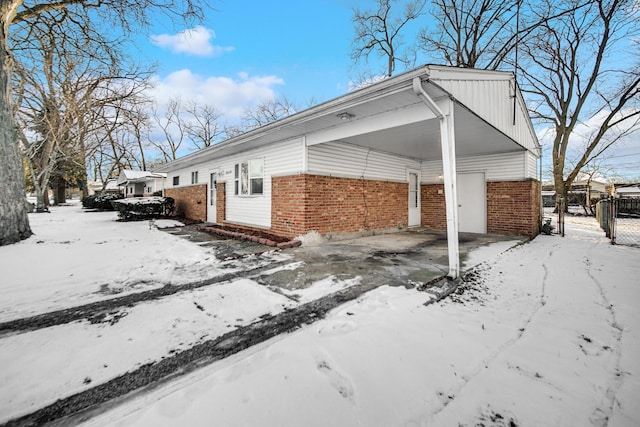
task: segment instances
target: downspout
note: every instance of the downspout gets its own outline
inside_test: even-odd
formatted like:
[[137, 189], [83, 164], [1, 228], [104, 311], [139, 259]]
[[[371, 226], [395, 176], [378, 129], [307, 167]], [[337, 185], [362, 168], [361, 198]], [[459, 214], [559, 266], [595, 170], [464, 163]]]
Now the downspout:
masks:
[[418, 76], [413, 79], [413, 91], [439, 120], [440, 124], [440, 133], [443, 168], [447, 232], [449, 271], [448, 277], [455, 279], [460, 276], [459, 241], [458, 236], [457, 186], [456, 175], [455, 138], [453, 116], [453, 104], [450, 100], [449, 112], [445, 115], [431, 97], [423, 90], [421, 80]]

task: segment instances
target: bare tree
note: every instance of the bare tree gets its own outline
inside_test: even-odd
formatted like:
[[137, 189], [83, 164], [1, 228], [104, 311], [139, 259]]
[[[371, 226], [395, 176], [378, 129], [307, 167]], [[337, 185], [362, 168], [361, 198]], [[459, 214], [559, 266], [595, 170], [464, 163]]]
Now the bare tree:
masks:
[[351, 59], [356, 63], [361, 60], [367, 61], [369, 56], [373, 53], [386, 59], [386, 75], [390, 76], [394, 73], [397, 61], [406, 65], [411, 63], [409, 50], [403, 48], [404, 44], [402, 37], [405, 26], [422, 15], [427, 0], [410, 0], [399, 2], [395, 0], [377, 0], [377, 10], [366, 10], [354, 9], [352, 20], [355, 26], [355, 36], [352, 45]]
[[155, 124], [161, 130], [161, 135], [158, 137], [151, 138], [151, 144], [157, 148], [161, 153], [165, 162], [171, 161], [177, 159], [179, 150], [182, 146], [185, 139], [186, 130], [182, 113], [181, 101], [178, 99], [170, 99], [164, 112], [160, 111], [160, 107], [156, 104], [153, 108], [152, 115]]
[[285, 96], [271, 99], [260, 103], [254, 107], [245, 109], [243, 118], [241, 120], [241, 130], [246, 131], [251, 130], [272, 122], [279, 120], [296, 112], [298, 108]]
[[186, 117], [184, 123], [185, 129], [190, 140], [196, 149], [200, 149], [208, 147], [220, 141], [225, 136], [224, 128], [220, 122], [222, 114], [215, 110], [213, 106], [205, 104], [203, 105], [198, 104], [194, 101], [190, 101], [185, 107]]
[[[603, 153], [623, 137], [638, 129], [640, 112], [640, 66], [639, 62], [624, 64], [625, 59], [634, 57], [625, 53], [631, 41], [638, 36], [639, 28], [635, 20], [639, 6], [637, 2], [621, 0], [593, 0], [588, 6], [574, 9], [572, 13], [539, 26], [527, 44], [521, 47], [525, 61], [520, 71], [526, 82], [524, 90], [536, 103], [533, 113], [534, 117], [553, 127], [554, 131], [552, 154], [554, 183], [558, 198], [565, 200], [573, 182], [584, 166]], [[571, 170], [566, 172], [567, 151], [577, 136], [586, 141]], [[575, 135], [579, 124], [591, 130], [581, 135]], [[612, 55], [617, 55], [613, 63]]]
[[85, 158], [92, 166], [94, 178], [102, 181], [105, 186], [108, 179], [117, 175], [124, 169], [138, 168], [142, 170], [147, 170], [147, 161], [145, 155], [145, 151], [148, 140], [149, 124], [147, 109], [151, 101], [144, 96], [144, 91], [148, 84], [148, 79], [131, 79], [126, 87], [121, 89], [123, 97], [111, 99], [97, 110], [95, 130], [88, 135]]
[[536, 29], [558, 18], [571, 14], [589, 4], [590, 0], [577, 1], [570, 4], [556, 2], [556, 4], [522, 0], [511, 1], [499, 0], [433, 0], [431, 12], [437, 24], [435, 29], [422, 28], [418, 37], [417, 49], [433, 60], [440, 61], [452, 66], [496, 70], [506, 67], [513, 70], [517, 45], [526, 44]]
[[[32, 24], [15, 32], [13, 38], [13, 48], [16, 58], [16, 81], [17, 117], [22, 135], [22, 141], [37, 195], [37, 210], [42, 211], [47, 204], [46, 194], [50, 178], [54, 178], [56, 203], [65, 202], [66, 182], [73, 181], [86, 188], [86, 175], [87, 141], [94, 140], [90, 135], [112, 129], [106, 133], [109, 137], [114, 130], [123, 126], [122, 114], [117, 110], [139, 98], [150, 73], [127, 63], [115, 50], [108, 48], [98, 33], [86, 38], [87, 29], [78, 27], [68, 15], [59, 11], [51, 11], [38, 16]], [[31, 137], [24, 134], [32, 122], [38, 126], [31, 127]]]
[[[11, 76], [13, 69], [13, 63], [8, 43], [10, 26], [22, 22], [29, 23], [42, 14], [54, 10], [73, 10], [82, 21], [88, 26], [96, 22], [100, 25], [107, 25], [111, 23], [120, 27], [126, 32], [131, 31], [135, 26], [149, 24], [149, 17], [161, 12], [175, 18], [194, 19], [201, 19], [206, 2], [191, 0], [76, 0], [50, 1], [0, 0], [0, 16], [2, 20], [0, 31], [0, 98], [0, 173], [0, 180], [3, 184], [0, 188], [0, 245], [9, 244], [27, 238], [32, 234], [29, 224], [25, 199], [24, 172], [18, 148], [18, 141], [11, 97]], [[109, 31], [109, 27], [104, 27], [104, 31]]]
[[514, 2], [501, 0], [432, 0], [433, 14], [438, 24], [436, 29], [430, 30], [426, 28], [422, 29], [419, 38], [419, 48], [435, 57], [440, 57], [449, 65], [471, 68], [477, 67], [491, 69], [495, 69], [499, 67], [506, 56], [514, 48], [515, 20], [519, 1]]

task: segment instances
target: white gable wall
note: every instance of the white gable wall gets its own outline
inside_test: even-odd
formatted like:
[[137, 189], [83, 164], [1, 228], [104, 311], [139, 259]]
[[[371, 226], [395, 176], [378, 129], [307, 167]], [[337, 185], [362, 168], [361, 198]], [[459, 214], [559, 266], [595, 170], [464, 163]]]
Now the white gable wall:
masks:
[[499, 79], [481, 80], [434, 79], [433, 82], [452, 94], [458, 100], [469, 109], [515, 141], [519, 141], [526, 149], [537, 152], [537, 144], [523, 100], [519, 96], [515, 104], [516, 112], [515, 126], [513, 121], [514, 107], [514, 84], [513, 79], [507, 79], [502, 74]]

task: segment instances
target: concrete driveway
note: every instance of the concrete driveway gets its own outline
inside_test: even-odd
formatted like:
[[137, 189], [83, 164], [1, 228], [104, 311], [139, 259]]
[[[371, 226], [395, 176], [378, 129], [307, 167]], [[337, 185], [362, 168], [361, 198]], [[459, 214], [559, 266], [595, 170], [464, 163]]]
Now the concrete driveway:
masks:
[[[294, 267], [259, 277], [258, 282], [269, 286], [291, 290], [306, 288], [319, 281], [333, 276], [341, 280], [346, 280], [361, 277], [361, 282], [373, 287], [382, 285], [401, 286], [412, 286], [422, 284], [447, 274], [448, 269], [447, 241], [445, 232], [423, 228], [413, 228], [396, 232], [364, 236], [358, 235], [344, 236], [330, 240], [322, 239], [304, 243], [301, 247], [282, 250], [282, 253], [290, 255], [293, 259], [290, 264]], [[217, 257], [221, 259], [239, 258], [273, 250], [273, 248], [252, 242], [228, 239], [197, 230], [197, 225], [183, 227], [169, 232], [182, 235], [202, 245], [210, 246], [215, 249]], [[497, 242], [524, 241], [522, 237], [460, 233], [460, 254], [462, 267], [471, 251]]]

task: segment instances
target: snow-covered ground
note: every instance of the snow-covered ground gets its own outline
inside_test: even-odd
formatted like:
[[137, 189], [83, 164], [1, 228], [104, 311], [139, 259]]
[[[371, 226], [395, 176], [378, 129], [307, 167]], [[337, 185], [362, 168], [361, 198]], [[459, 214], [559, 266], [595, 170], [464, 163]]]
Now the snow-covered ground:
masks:
[[[636, 307], [640, 300], [640, 249], [609, 245], [593, 218], [566, 217], [566, 237], [543, 236], [498, 255], [497, 246], [470, 254], [470, 264], [481, 263], [468, 290], [426, 307], [427, 294], [411, 289], [383, 286], [330, 312], [324, 319], [210, 365], [124, 403], [88, 421], [87, 425], [119, 425], [328, 426], [454, 426], [458, 425], [579, 426], [640, 426], [640, 312]], [[253, 321], [266, 313], [276, 313], [299, 303], [248, 280], [242, 279], [136, 305], [113, 324], [76, 322], [0, 338], [0, 422], [34, 410], [62, 396], [88, 388], [115, 375]], [[242, 264], [222, 265], [208, 249], [169, 235], [144, 223], [115, 223], [115, 213], [84, 213], [75, 205], [30, 217], [36, 236], [18, 244], [1, 248], [0, 321], [106, 298], [112, 286], [115, 292], [133, 292], [167, 283], [178, 284], [242, 268]], [[302, 299], [306, 301], [350, 285], [330, 278], [311, 287]], [[264, 262], [287, 257], [267, 253]]]
[[[167, 234], [148, 222], [116, 222], [117, 212], [85, 212], [76, 201], [69, 206], [51, 207], [51, 213], [30, 214], [30, 223], [35, 235], [26, 240], [10, 246], [0, 247], [0, 268], [2, 272], [0, 308], [0, 322], [87, 303], [159, 287], [166, 284], [177, 285], [198, 280], [207, 279], [238, 270], [239, 266], [231, 262], [222, 263], [215, 258], [209, 248], [205, 248]], [[160, 221], [155, 224], [161, 226], [171, 225]]]

